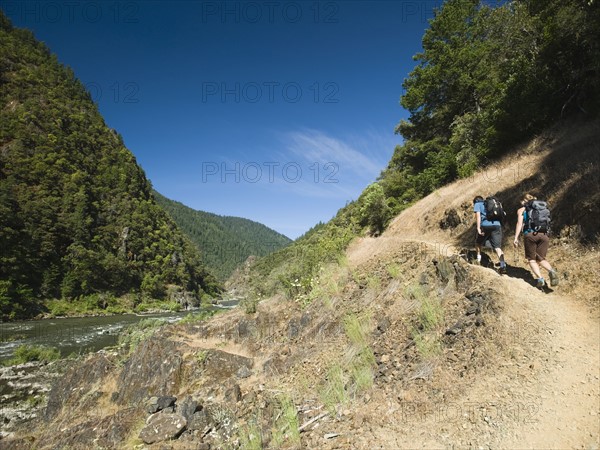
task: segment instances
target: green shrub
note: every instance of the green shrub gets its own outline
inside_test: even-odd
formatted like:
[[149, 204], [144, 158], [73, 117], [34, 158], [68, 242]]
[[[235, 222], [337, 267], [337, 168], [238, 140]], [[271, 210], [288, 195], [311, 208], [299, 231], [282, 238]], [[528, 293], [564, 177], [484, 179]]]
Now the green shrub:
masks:
[[52, 316], [64, 316], [69, 314], [72, 310], [72, 308], [66, 300], [52, 300], [46, 303], [49, 311]]
[[60, 359], [60, 353], [58, 349], [50, 347], [23, 344], [16, 348], [14, 353], [14, 357], [7, 361], [5, 365], [14, 365], [37, 361], [40, 362], [48, 362]]
[[382, 184], [377, 182], [367, 186], [359, 198], [358, 202], [360, 206], [359, 211], [360, 223], [364, 226], [368, 226], [371, 234], [378, 235], [384, 230], [387, 223], [391, 217], [391, 211], [388, 205]]
[[125, 350], [127, 355], [131, 354], [139, 344], [150, 337], [160, 328], [168, 323], [166, 320], [157, 318], [146, 318], [148, 319], [143, 319], [139, 322], [126, 327], [119, 335], [118, 340], [118, 345]]

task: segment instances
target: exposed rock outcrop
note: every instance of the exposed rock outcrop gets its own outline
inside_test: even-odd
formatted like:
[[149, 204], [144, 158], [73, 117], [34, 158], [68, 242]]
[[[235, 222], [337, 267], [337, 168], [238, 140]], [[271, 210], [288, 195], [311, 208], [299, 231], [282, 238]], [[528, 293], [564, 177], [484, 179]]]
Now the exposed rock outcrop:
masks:
[[161, 396], [168, 396], [177, 391], [182, 377], [182, 369], [183, 359], [176, 343], [163, 337], [153, 336], [141, 344], [124, 365], [117, 380], [118, 389], [112, 398], [116, 404], [124, 406], [138, 405], [152, 395]]

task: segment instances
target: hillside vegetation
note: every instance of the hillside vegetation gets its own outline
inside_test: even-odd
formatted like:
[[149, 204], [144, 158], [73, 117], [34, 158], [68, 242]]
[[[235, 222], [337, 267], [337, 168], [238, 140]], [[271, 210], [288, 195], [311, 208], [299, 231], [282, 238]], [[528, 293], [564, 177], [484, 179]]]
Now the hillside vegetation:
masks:
[[[338, 264], [326, 265], [315, 277], [310, 297], [287, 299], [278, 294], [259, 303], [253, 313], [241, 307], [205, 321], [193, 318], [145, 333], [135, 348], [125, 347], [90, 355], [70, 368], [49, 393], [47, 407], [40, 420], [1, 442], [6, 449], [99, 446], [105, 448], [173, 448], [289, 449], [524, 448], [596, 448], [600, 443], [598, 428], [600, 385], [599, 303], [592, 286], [600, 267], [598, 247], [581, 245], [577, 218], [560, 236], [553, 236], [549, 256], [560, 272], [560, 285], [545, 293], [534, 287], [521, 250], [515, 260], [508, 250], [509, 270], [505, 277], [490, 268], [468, 264], [468, 252], [474, 233], [471, 198], [487, 189], [494, 173], [506, 174], [495, 183], [505, 197], [514, 224], [513, 194], [542, 181], [557, 186], [547, 200], [556, 205], [570, 189], [598, 192], [599, 163], [590, 159], [598, 150], [600, 124], [580, 124], [551, 129], [488, 169], [443, 187], [404, 210], [379, 237], [364, 236], [353, 240]], [[168, 401], [174, 406], [152, 414], [147, 407]], [[180, 424], [175, 428], [164, 425], [173, 422]], [[449, 225], [447, 217], [458, 218]]]
[[[340, 210], [329, 223], [315, 227], [291, 246], [255, 263], [251, 295], [263, 296], [279, 291], [293, 297], [310, 297], [317, 273], [327, 264], [338, 259], [352, 238], [366, 232], [376, 236], [384, 230], [392, 217], [441, 186], [460, 178], [467, 179], [478, 170], [483, 170], [511, 150], [557, 123], [566, 123], [570, 120], [597, 121], [600, 102], [600, 41], [596, 38], [600, 25], [600, 6], [596, 0], [527, 0], [504, 2], [493, 6], [477, 0], [448, 0], [435, 14], [423, 38], [423, 51], [413, 57], [418, 64], [404, 82], [405, 93], [400, 102], [410, 113], [409, 119], [400, 122], [395, 131], [404, 138], [376, 183], [367, 187], [358, 199]], [[597, 241], [597, 227], [593, 220], [587, 220], [598, 205], [598, 191], [584, 191], [589, 194], [581, 197], [573, 186], [557, 206], [559, 212], [553, 225], [556, 232], [580, 220], [585, 222], [579, 236], [584, 241]], [[559, 188], [540, 176], [536, 187], [543, 196]], [[597, 158], [593, 152], [577, 159], [585, 174]], [[496, 181], [491, 179], [486, 192], [494, 194]], [[540, 166], [540, 171], [546, 173], [556, 166]]]
[[27, 318], [44, 309], [43, 299], [63, 299], [72, 303], [87, 301], [100, 308], [110, 307], [117, 295], [132, 294], [131, 306], [149, 299], [165, 298], [168, 285], [175, 285], [197, 297], [218, 292], [218, 284], [202, 265], [198, 251], [181, 233], [173, 222], [154, 200], [149, 182], [118, 134], [107, 127], [91, 97], [69, 68], [62, 66], [43, 43], [37, 42], [30, 31], [13, 28], [6, 17], [0, 12], [0, 245], [0, 318]]
[[257, 222], [239, 217], [223, 216], [202, 211], [194, 210], [180, 203], [169, 199], [154, 191], [154, 196], [158, 204], [166, 211], [179, 227], [199, 249], [207, 269], [221, 281], [225, 281], [239, 265], [243, 263], [251, 255], [261, 257], [280, 249], [292, 242], [289, 238]]

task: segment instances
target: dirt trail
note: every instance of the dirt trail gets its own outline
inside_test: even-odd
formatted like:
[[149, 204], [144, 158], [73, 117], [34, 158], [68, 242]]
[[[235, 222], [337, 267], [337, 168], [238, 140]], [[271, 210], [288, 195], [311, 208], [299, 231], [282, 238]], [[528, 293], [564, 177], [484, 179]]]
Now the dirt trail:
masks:
[[556, 287], [556, 293], [544, 294], [521, 280], [502, 277], [502, 287], [512, 310], [510, 314], [516, 317], [527, 317], [530, 323], [538, 323], [544, 326], [538, 329], [532, 327], [534, 331], [530, 336], [542, 350], [542, 361], [532, 363], [531, 383], [525, 386], [503, 385], [534, 400], [529, 421], [521, 417], [512, 426], [509, 433], [498, 442], [502, 448], [598, 448], [600, 427], [600, 329], [597, 320], [590, 318], [588, 312], [572, 299], [559, 295], [560, 287]]
[[[395, 448], [447, 448], [458, 447], [504, 449], [598, 449], [600, 445], [600, 324], [596, 318], [590, 317], [589, 309], [574, 299], [561, 295], [559, 286], [551, 293], [541, 292], [522, 279], [498, 275], [494, 270], [472, 266], [484, 283], [488, 282], [501, 292], [503, 312], [500, 318], [514, 334], [507, 340], [515, 342], [515, 357], [502, 362], [492, 375], [487, 374], [478, 379], [463, 398], [450, 404], [439, 404], [438, 408], [420, 417], [411, 417], [410, 411], [398, 411], [392, 405], [387, 413], [402, 420], [383, 421], [372, 430], [374, 442], [380, 442], [382, 449]], [[448, 256], [456, 251], [456, 247], [441, 240], [443, 236], [438, 233], [422, 235], [417, 239], [399, 236], [397, 228], [377, 239], [365, 238], [350, 247], [348, 254], [350, 265], [359, 265], [372, 258], [385, 258], [386, 254], [410, 242], [426, 243], [432, 251]]]
[[[502, 356], [489, 366], [500, 365], [490, 373], [482, 373], [459, 401], [451, 404], [440, 404], [438, 409], [416, 418], [392, 403], [385, 413], [400, 420], [382, 420], [372, 430], [372, 442], [382, 443], [378, 448], [434, 448], [553, 449], [600, 449], [600, 322], [597, 312], [590, 312], [589, 305], [573, 297], [572, 280], [556, 287], [552, 293], [543, 293], [521, 278], [498, 275], [493, 269], [471, 266], [483, 285], [493, 286], [500, 293], [502, 312], [498, 319], [504, 321], [504, 328], [508, 330]], [[409, 208], [395, 218], [380, 238], [359, 238], [347, 250], [349, 264], [355, 267], [377, 259], [387, 260], [403, 248], [413, 252], [415, 242], [427, 247], [430, 253], [442, 256], [458, 255], [462, 247], [460, 233], [468, 229], [465, 224], [454, 230], [441, 230], [439, 220], [450, 207], [462, 212], [464, 221], [472, 221], [471, 200], [475, 195], [488, 195], [487, 189], [503, 190], [531, 177], [549, 150], [540, 151], [509, 158], [468, 180], [461, 180], [436, 191]], [[510, 244], [512, 234], [505, 236], [505, 253], [509, 263], [525, 273], [529, 270], [522, 258], [522, 246], [516, 259]], [[549, 251], [556, 256], [555, 247]]]

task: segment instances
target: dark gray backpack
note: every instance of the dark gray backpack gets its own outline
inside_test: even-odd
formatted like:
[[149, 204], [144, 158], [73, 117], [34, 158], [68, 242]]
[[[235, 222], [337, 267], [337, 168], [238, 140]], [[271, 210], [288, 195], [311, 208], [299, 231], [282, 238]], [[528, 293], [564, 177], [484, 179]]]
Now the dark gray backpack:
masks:
[[536, 232], [548, 233], [550, 229], [551, 217], [547, 202], [539, 200], [532, 200], [526, 204], [527, 220], [526, 229], [530, 229]]
[[491, 221], [498, 221], [502, 224], [504, 222], [506, 215], [501, 203], [495, 196], [490, 196], [485, 199], [484, 205], [486, 213], [486, 220]]

